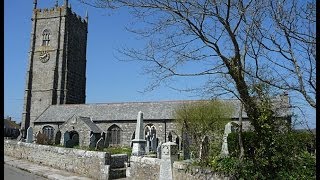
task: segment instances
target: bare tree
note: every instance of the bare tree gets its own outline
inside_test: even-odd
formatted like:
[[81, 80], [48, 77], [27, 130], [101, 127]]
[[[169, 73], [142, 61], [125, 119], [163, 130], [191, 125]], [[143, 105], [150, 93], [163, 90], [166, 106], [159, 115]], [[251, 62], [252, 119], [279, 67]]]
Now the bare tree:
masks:
[[[146, 39], [147, 43], [144, 49], [126, 48], [120, 50], [128, 59], [140, 61], [146, 65], [145, 72], [152, 75], [155, 81], [150, 85], [151, 89], [171, 79], [178, 77], [187, 77], [208, 76], [208, 82], [203, 86], [215, 94], [232, 93], [242, 101], [248, 116], [256, 130], [259, 134], [259, 126], [258, 119], [261, 113], [250, 90], [251, 84], [248, 78], [253, 78], [258, 81], [271, 85], [279, 89], [292, 90], [301, 93], [312, 107], [315, 107], [314, 87], [315, 79], [314, 65], [315, 61], [314, 38], [314, 27], [315, 19], [312, 8], [316, 5], [314, 1], [303, 4], [299, 2], [290, 3], [285, 1], [249, 0], [204, 0], [200, 1], [186, 0], [115, 0], [111, 1], [99, 0], [79, 0], [94, 7], [115, 9], [120, 8], [128, 8], [136, 20], [133, 27], [127, 28], [132, 32]], [[301, 30], [302, 23], [310, 23], [309, 31]], [[305, 63], [305, 57], [300, 55], [300, 51], [305, 55], [309, 55], [308, 63]], [[297, 11], [300, 7], [303, 11]], [[297, 47], [303, 44], [306, 46]], [[301, 43], [296, 46], [296, 42]]]
[[260, 44], [259, 48], [261, 49], [260, 54], [253, 49], [250, 54], [255, 59], [258, 64], [262, 59], [267, 61], [269, 67], [273, 69], [272, 73], [268, 74], [268, 78], [261, 78], [259, 74], [259, 64], [254, 67], [255, 68], [250, 74], [262, 81], [280, 89], [298, 92], [305, 98], [305, 100], [311, 107], [316, 108], [315, 96], [316, 92], [315, 84], [316, 80], [315, 68], [316, 66], [316, 28], [315, 30], [316, 16], [315, 1], [300, 1], [294, 0], [292, 1], [281, 0], [277, 1], [270, 1], [266, 11], [269, 15], [267, 19], [263, 21], [259, 20], [256, 26], [256, 33], [254, 33], [252, 37], [255, 42], [252, 44]]

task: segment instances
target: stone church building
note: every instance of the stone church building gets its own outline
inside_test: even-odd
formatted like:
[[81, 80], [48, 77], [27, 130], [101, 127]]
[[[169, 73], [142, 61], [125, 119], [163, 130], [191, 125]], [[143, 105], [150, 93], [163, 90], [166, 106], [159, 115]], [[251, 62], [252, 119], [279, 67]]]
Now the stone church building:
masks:
[[[76, 145], [85, 146], [95, 146], [97, 142], [103, 141], [103, 146], [118, 145], [131, 145], [131, 141], [134, 137], [134, 134], [138, 112], [142, 111], [144, 115], [144, 122], [146, 138], [156, 143], [169, 141], [169, 139], [179, 144], [181, 141], [179, 133], [176, 128], [173, 115], [175, 108], [184, 103], [191, 103], [195, 101], [174, 101], [107, 103], [97, 104], [85, 104], [86, 92], [86, 53], [88, 26], [88, 16], [83, 18], [73, 12], [67, 0], [60, 6], [57, 4], [53, 7], [49, 9], [41, 9], [37, 8], [37, 0], [34, 0], [34, 5], [32, 19], [31, 45], [29, 53], [28, 68], [26, 76], [26, 85], [22, 118], [22, 130], [24, 139], [29, 126], [33, 128], [34, 139], [38, 132], [44, 133], [48, 138], [53, 140], [57, 143], [65, 144], [71, 141]], [[287, 94], [275, 99], [277, 106], [283, 106], [284, 108], [278, 115], [282, 117], [287, 116], [289, 103]], [[235, 121], [238, 117], [240, 101], [236, 100], [227, 100], [235, 105], [236, 109], [235, 113], [232, 117]], [[247, 118], [245, 111], [242, 118]]]

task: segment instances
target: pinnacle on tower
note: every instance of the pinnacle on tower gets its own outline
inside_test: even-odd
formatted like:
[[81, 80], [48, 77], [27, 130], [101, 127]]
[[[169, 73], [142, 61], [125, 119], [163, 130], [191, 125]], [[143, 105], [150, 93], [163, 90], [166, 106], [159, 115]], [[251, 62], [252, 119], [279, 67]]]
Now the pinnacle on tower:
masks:
[[33, 5], [34, 3], [34, 8], [32, 9], [36, 9], [37, 7], [37, 0], [34, 0]]
[[55, 7], [58, 7], [58, 0], [56, 0]]
[[67, 7], [68, 7], [68, 0], [64, 0], [64, 6]]
[[88, 10], [86, 10], [86, 13], [85, 18], [88, 23]]

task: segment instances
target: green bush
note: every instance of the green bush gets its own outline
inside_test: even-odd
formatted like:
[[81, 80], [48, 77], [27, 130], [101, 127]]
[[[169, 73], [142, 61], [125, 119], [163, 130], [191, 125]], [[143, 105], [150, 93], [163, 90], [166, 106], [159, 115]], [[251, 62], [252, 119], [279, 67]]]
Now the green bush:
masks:
[[314, 135], [309, 132], [293, 132], [289, 135], [293, 137], [292, 138], [296, 143], [297, 148], [300, 149], [304, 149], [310, 152], [314, 151], [316, 147], [316, 140]]
[[[314, 152], [316, 146], [316, 142], [313, 135], [311, 133], [307, 132], [296, 132], [292, 132], [284, 133], [280, 134], [276, 137], [277, 147], [276, 149], [281, 152], [285, 152], [289, 153], [293, 151], [297, 151], [301, 152], [303, 151]], [[244, 150], [247, 157], [251, 157], [254, 150], [254, 143], [257, 139], [256, 134], [253, 132], [243, 132], [242, 134]], [[228, 148], [230, 156], [234, 157], [238, 157], [240, 152], [239, 142], [238, 137], [238, 132], [233, 132], [228, 135]]]
[[239, 162], [239, 159], [234, 157], [227, 157], [223, 158], [218, 156], [217, 157], [213, 157], [210, 162], [210, 165], [213, 170], [222, 174], [235, 175], [237, 171], [237, 167]]
[[[253, 132], [242, 132], [242, 137], [243, 141], [244, 151], [245, 156], [250, 157], [254, 156], [253, 155], [254, 147], [254, 143], [256, 140], [256, 134]], [[238, 157], [240, 153], [240, 149], [239, 145], [238, 134], [237, 132], [233, 132], [228, 135], [228, 139], [227, 140], [228, 144], [228, 148], [230, 156], [234, 157]]]
[[[199, 154], [200, 146], [204, 136], [208, 136], [209, 140], [209, 155], [214, 156], [219, 155], [221, 150], [222, 139], [224, 131], [225, 124], [232, 120], [230, 118], [234, 111], [234, 105], [231, 103], [227, 103], [222, 101], [214, 100], [206, 100], [202, 101], [186, 103], [182, 104], [176, 108], [174, 114], [174, 118], [177, 123], [178, 128], [181, 129], [185, 136], [188, 136], [189, 149], [192, 154], [193, 158], [198, 158]], [[202, 164], [208, 163], [206, 158], [202, 160]]]
[[[260, 147], [255, 147], [254, 154], [249, 148], [253, 148], [254, 140], [258, 139], [254, 132], [243, 132], [243, 141], [245, 153], [245, 157], [242, 162], [238, 161], [239, 162], [234, 161], [233, 164], [236, 169], [235, 173], [238, 179], [311, 179], [315, 179], [316, 161], [314, 153], [310, 153], [315, 146], [316, 142], [313, 135], [307, 132], [296, 132], [292, 131], [292, 132], [274, 134], [270, 139], [270, 144], [267, 150], [265, 145], [260, 145]], [[223, 161], [219, 161], [218, 167], [223, 170], [230, 168], [230, 164], [226, 164], [225, 161], [229, 162], [233, 158], [237, 158], [239, 155], [238, 133], [231, 133], [228, 137], [228, 146], [231, 157]], [[232, 173], [234, 171], [228, 171]]]

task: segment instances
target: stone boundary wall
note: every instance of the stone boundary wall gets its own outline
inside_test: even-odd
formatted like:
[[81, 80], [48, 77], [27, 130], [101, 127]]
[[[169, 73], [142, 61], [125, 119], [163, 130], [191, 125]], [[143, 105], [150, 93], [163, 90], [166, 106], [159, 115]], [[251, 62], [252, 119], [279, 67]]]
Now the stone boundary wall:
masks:
[[113, 154], [115, 155], [111, 155], [110, 169], [111, 168], [124, 168], [126, 163], [128, 162], [128, 155], [126, 154]]
[[145, 157], [131, 156], [130, 159], [130, 165], [131, 166], [127, 167], [127, 172], [126, 174], [127, 178], [132, 179], [146, 179], [155, 180], [159, 179], [160, 167], [160, 165], [161, 159], [155, 158]]
[[30, 143], [21, 142], [10, 140], [4, 140], [4, 154], [9, 156], [18, 158], [22, 159], [26, 159], [33, 162], [76, 173], [96, 179], [108, 179], [109, 177], [110, 160], [111, 158], [109, 153], [103, 152], [89, 151], [69, 148], [49, 146]]
[[[160, 167], [161, 159], [155, 158], [146, 157], [130, 156], [130, 165], [127, 169], [127, 178], [134, 179], [143, 179], [158, 180], [160, 173]], [[191, 165], [191, 163], [187, 161], [175, 161], [173, 164], [173, 180], [206, 180], [210, 179], [217, 180], [233, 180], [233, 178], [216, 173], [208, 169], [205, 169]]]
[[192, 167], [190, 162], [182, 161], [175, 161], [173, 164], [173, 179], [176, 180], [196, 180], [194, 179], [201, 180], [206, 180], [210, 179], [215, 180], [233, 180], [233, 179], [227, 176], [221, 175], [214, 172], [208, 169], [204, 169], [200, 167], [193, 166]]

